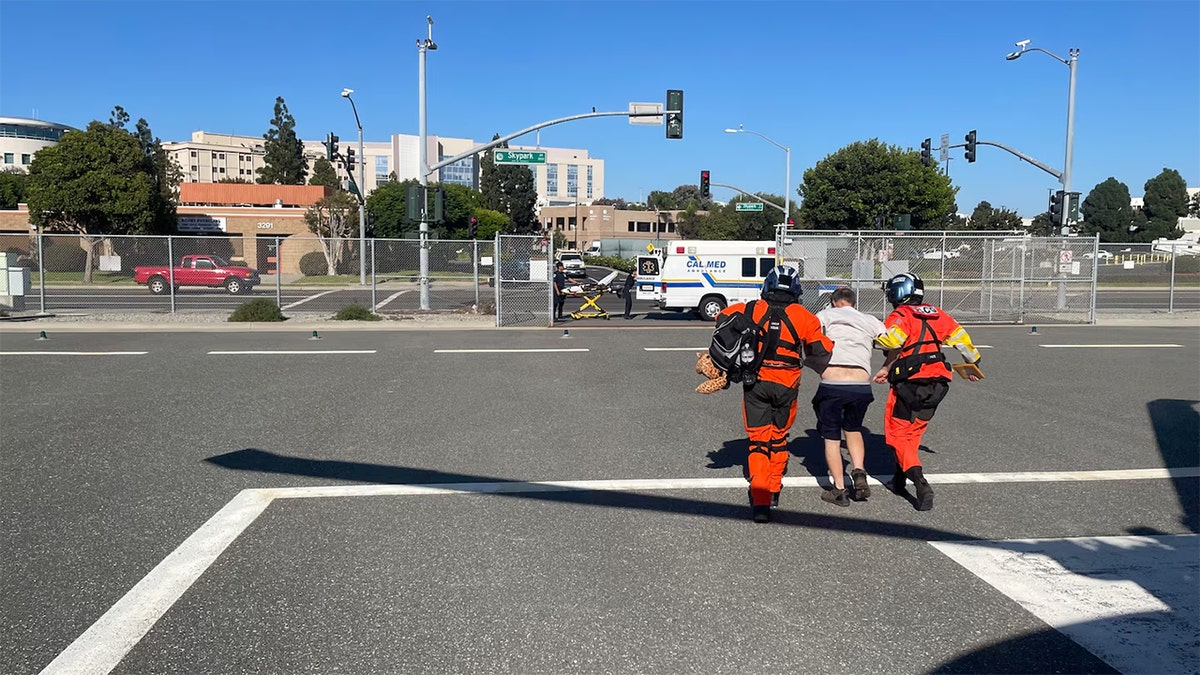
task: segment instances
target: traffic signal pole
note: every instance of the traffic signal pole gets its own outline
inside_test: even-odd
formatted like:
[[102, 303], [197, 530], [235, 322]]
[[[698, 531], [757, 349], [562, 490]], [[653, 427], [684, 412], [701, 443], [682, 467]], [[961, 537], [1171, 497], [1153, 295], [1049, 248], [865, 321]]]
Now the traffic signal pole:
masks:
[[756, 200], [764, 204], [769, 205], [785, 214], [785, 224], [786, 226], [787, 210], [784, 206], [776, 204], [757, 195], [743, 190], [732, 185], [717, 183], [712, 181], [711, 185], [724, 188], [731, 189]]

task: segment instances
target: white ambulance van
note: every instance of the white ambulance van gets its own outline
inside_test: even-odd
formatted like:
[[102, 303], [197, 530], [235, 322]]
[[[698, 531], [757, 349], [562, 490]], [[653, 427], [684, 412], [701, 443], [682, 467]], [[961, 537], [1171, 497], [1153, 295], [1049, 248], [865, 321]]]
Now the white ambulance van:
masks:
[[[775, 241], [733, 241], [681, 240], [667, 243], [664, 247], [655, 300], [659, 308], [666, 311], [694, 312], [706, 320], [714, 320], [721, 310], [730, 304], [759, 298], [762, 282], [771, 269], [782, 261]], [[644, 299], [640, 290], [643, 284], [653, 281], [648, 275], [639, 274], [639, 299]]]

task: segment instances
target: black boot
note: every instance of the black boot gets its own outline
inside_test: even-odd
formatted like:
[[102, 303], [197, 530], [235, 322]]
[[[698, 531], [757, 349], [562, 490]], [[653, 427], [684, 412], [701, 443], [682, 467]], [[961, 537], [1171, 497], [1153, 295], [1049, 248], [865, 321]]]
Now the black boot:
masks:
[[752, 513], [753, 521], [760, 524], [764, 523], [768, 523], [771, 521], [770, 506], [765, 505], [761, 506], [752, 506]]
[[916, 492], [916, 510], [921, 511], [927, 511], [933, 509], [933, 492], [927, 481], [923, 475], [923, 467], [919, 466], [910, 467], [905, 473], [914, 485]]
[[899, 464], [897, 464], [890, 488], [896, 495], [903, 495], [905, 490], [905, 473], [901, 468]]

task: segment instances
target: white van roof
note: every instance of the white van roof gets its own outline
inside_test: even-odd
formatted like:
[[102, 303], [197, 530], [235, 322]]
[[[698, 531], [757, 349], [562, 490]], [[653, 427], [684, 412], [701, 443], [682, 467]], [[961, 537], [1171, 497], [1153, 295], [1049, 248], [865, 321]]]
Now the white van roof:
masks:
[[777, 243], [773, 240], [761, 240], [757, 241], [739, 240], [676, 240], [665, 243], [661, 250], [665, 251], [667, 255], [724, 254], [776, 255], [777, 251]]

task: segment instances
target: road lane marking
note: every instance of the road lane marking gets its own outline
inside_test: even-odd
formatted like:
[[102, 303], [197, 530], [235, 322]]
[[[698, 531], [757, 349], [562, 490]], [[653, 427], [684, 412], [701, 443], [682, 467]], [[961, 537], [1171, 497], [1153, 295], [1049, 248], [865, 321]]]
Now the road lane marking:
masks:
[[[110, 672], [234, 540], [276, 499], [285, 499], [364, 496], [421, 496], [467, 494], [500, 494], [578, 491], [606, 491], [735, 489], [744, 490], [748, 482], [742, 477], [723, 478], [578, 480], [566, 481], [362, 485], [248, 489], [242, 491], [183, 542], [45, 668], [41, 674], [80, 673], [101, 675]], [[1054, 472], [926, 474], [928, 481], [939, 484], [1122, 480], [1200, 477], [1200, 467]], [[820, 487], [817, 477], [784, 477], [784, 486]]]
[[40, 672], [44, 675], [61, 673], [80, 674], [108, 674], [145, 635], [150, 629], [216, 559], [266, 508], [272, 500], [253, 490], [244, 490], [207, 521], [133, 587], [88, 629]]
[[17, 356], [50, 355], [85, 356], [113, 356], [136, 355], [145, 355], [149, 353], [148, 351], [123, 351], [101, 352], [67, 351], [0, 351], [0, 356]]
[[307, 302], [341, 290], [342, 289], [332, 289], [318, 294], [306, 297], [296, 302], [281, 307], [281, 311], [284, 310], [290, 309]]
[[1200, 575], [1200, 536], [1193, 534], [1175, 535], [1090, 537], [991, 541], [929, 542], [936, 549], [1052, 627], [1096, 655], [1119, 672], [1173, 673], [1198, 672], [1196, 614], [1186, 610], [1195, 603], [1195, 585], [1179, 582]]
[[1184, 345], [1163, 343], [1164, 344], [1041, 344], [1040, 347], [1049, 348], [1180, 348]]
[[405, 294], [409, 292], [409, 290], [402, 290], [394, 293], [382, 301], [375, 305], [374, 309], [377, 310], [383, 307], [388, 304], [393, 300], [400, 296]]
[[219, 351], [210, 351], [206, 353], [209, 355], [297, 355], [320, 354], [374, 354], [378, 351], [373, 349], [371, 350], [241, 350]]
[[488, 349], [435, 349], [434, 353], [460, 354], [475, 353], [558, 353], [581, 352], [589, 352], [589, 348], [490, 348]]

